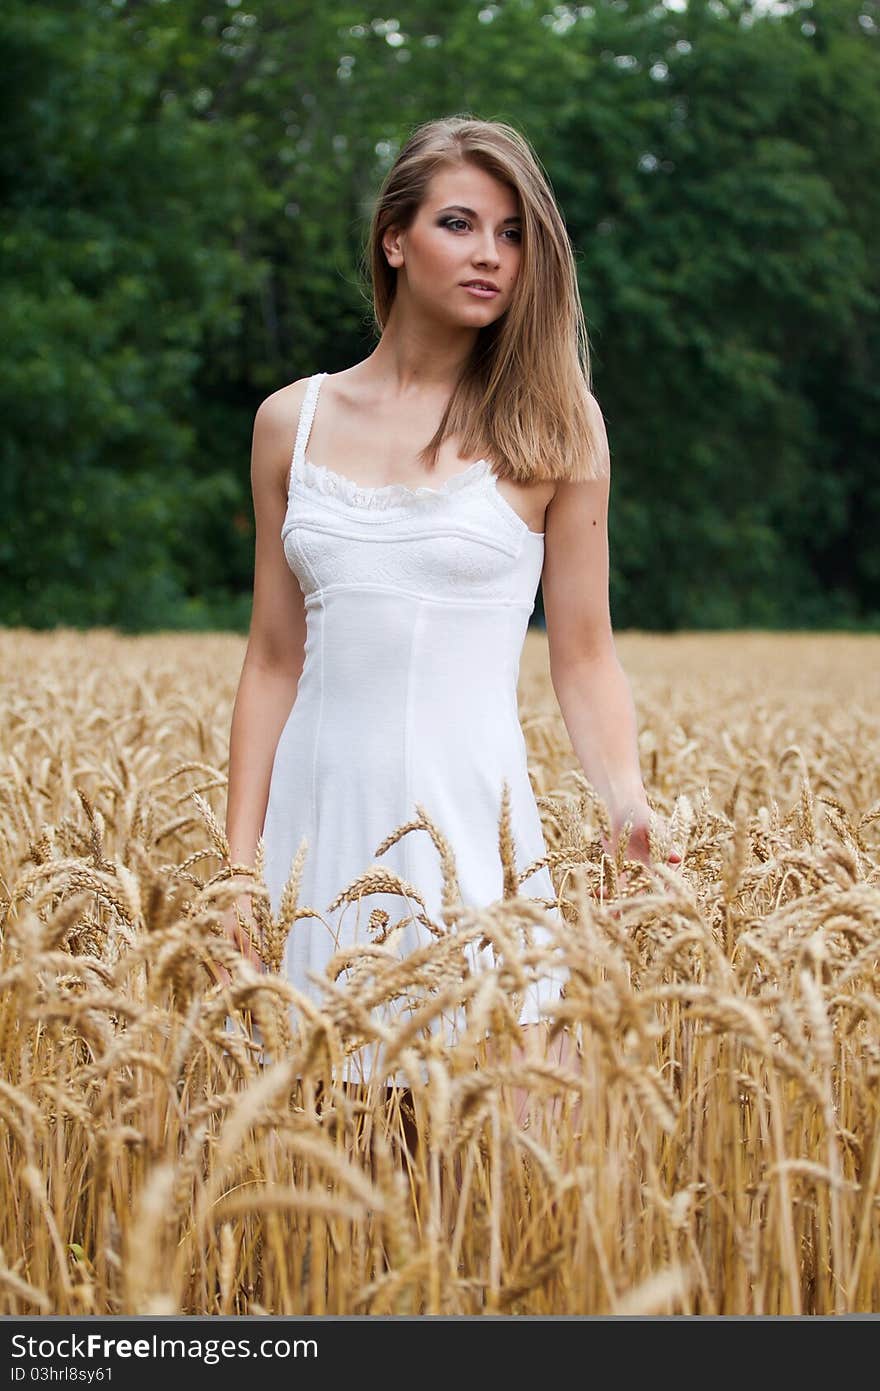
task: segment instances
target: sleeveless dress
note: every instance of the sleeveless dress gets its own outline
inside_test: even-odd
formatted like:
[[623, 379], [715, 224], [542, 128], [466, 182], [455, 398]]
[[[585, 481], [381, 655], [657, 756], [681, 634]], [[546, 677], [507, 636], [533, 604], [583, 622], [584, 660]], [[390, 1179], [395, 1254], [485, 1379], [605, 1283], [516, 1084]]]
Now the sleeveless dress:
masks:
[[[543, 565], [544, 536], [531, 530], [500, 493], [486, 458], [436, 487], [397, 485], [365, 487], [306, 458], [307, 444], [324, 371], [308, 379], [289, 474], [288, 506], [280, 535], [285, 557], [303, 592], [307, 627], [304, 661], [295, 700], [276, 747], [263, 827], [265, 882], [276, 915], [300, 843], [308, 842], [297, 903], [321, 914], [297, 919], [288, 934], [282, 970], [297, 989], [320, 1003], [322, 991], [309, 977], [320, 975], [336, 949], [372, 941], [368, 927], [371, 910], [383, 907], [392, 923], [420, 911], [419, 902], [398, 893], [369, 893], [329, 911], [338, 893], [372, 867], [391, 869], [420, 893], [429, 918], [443, 930], [441, 856], [425, 829], [410, 830], [377, 858], [375, 849], [394, 829], [417, 818], [418, 803], [452, 846], [463, 903], [483, 907], [503, 897], [503, 873], [498, 844], [503, 782], [507, 781], [517, 872], [547, 853], [540, 818], [528, 775], [525, 743], [518, 715], [517, 684], [521, 652]], [[525, 989], [519, 1021], [534, 1022], [559, 995], [563, 977], [554, 967]], [[519, 893], [541, 901], [550, 917], [563, 921], [546, 865], [521, 884]], [[403, 929], [396, 949], [401, 959], [433, 938], [415, 917]], [[368, 1061], [358, 1058], [346, 1079], [371, 1080], [382, 1063], [374, 1043]], [[491, 959], [488, 947], [470, 950], [471, 969]], [[530, 929], [536, 943], [552, 935], [538, 924]]]

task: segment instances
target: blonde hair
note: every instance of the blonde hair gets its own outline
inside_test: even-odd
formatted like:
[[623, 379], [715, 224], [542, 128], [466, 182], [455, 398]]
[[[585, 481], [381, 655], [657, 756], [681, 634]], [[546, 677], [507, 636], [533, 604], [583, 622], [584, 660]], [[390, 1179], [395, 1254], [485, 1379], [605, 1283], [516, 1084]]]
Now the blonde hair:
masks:
[[373, 316], [379, 335], [384, 330], [395, 296], [397, 271], [389, 265], [381, 242], [388, 229], [406, 230], [426, 196], [431, 178], [441, 169], [470, 162], [509, 186], [517, 196], [522, 224], [521, 259], [512, 302], [502, 317], [479, 331], [474, 351], [462, 372], [435, 434], [419, 455], [429, 468], [434, 466], [441, 442], [450, 435], [461, 436], [462, 451], [491, 457], [497, 475], [519, 482], [580, 481], [608, 474], [596, 420], [598, 408], [592, 396], [588, 337], [578, 290], [574, 257], [566, 226], [541, 163], [526, 138], [505, 122], [456, 115], [428, 121], [412, 131], [383, 181], [374, 206], [363, 264], [371, 288]]

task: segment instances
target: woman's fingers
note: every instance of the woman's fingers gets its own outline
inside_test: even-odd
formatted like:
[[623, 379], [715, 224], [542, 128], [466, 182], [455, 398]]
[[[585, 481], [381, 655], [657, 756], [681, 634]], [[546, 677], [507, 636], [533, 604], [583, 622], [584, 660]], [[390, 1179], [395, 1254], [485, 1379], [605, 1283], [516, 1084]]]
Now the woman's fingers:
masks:
[[[639, 861], [649, 868], [653, 863], [650, 847], [650, 839], [647, 826], [643, 825], [632, 829], [625, 852], [627, 858]], [[615, 826], [615, 840], [614, 844], [603, 834], [599, 837], [604, 851], [611, 859], [615, 858], [616, 847], [620, 837], [621, 828]], [[682, 854], [673, 846], [667, 855], [666, 864], [676, 866], [682, 863]], [[658, 837], [664, 835], [665, 827], [662, 818], [658, 818], [656, 830]]]
[[[244, 899], [245, 911], [242, 915], [243, 921], [239, 921], [239, 914], [236, 910], [237, 905], [233, 905], [224, 912], [222, 919], [224, 934], [242, 956], [248, 960], [261, 972], [265, 971], [265, 963], [253, 939], [254, 925], [247, 915], [250, 899], [248, 894]], [[215, 963], [214, 970], [222, 984], [227, 985], [231, 984], [231, 973], [219, 963]]]

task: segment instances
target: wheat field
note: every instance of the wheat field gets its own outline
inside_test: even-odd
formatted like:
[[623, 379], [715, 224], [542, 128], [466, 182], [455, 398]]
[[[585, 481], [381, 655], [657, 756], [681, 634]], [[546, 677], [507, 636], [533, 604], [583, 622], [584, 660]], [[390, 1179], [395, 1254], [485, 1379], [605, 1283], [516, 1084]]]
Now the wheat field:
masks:
[[[479, 913], [457, 905], [449, 853], [446, 909], [427, 949], [404, 966], [378, 942], [344, 991], [329, 983], [325, 1009], [303, 1000], [276, 969], [287, 930], [298, 930], [297, 866], [275, 922], [256, 883], [254, 898], [269, 968], [263, 975], [219, 935], [219, 918], [248, 886], [228, 865], [223, 834], [229, 720], [245, 642], [236, 636], [3, 631], [0, 739], [0, 1314], [827, 1314], [880, 1309], [880, 638], [840, 634], [617, 635], [617, 647], [637, 700], [642, 769], [652, 806], [666, 817], [683, 865], [616, 863], [601, 853], [602, 807], [576, 763], [549, 679], [544, 635], [530, 631], [521, 665], [520, 712], [563, 921], [551, 948], [534, 948], [530, 932], [542, 910], [518, 892], [502, 807], [498, 849], [505, 861], [505, 897]], [[410, 1087], [341, 1087], [340, 1063], [372, 1036], [368, 1002], [384, 994], [411, 1005], [385, 1041]], [[525, 1046], [515, 1007], [524, 982], [554, 963], [569, 971], [566, 995]], [[464, 1008], [467, 1025], [458, 1039], [440, 1042], [428, 1024], [452, 1001]], [[496, 966], [475, 976], [463, 967], [462, 943], [491, 942]]]

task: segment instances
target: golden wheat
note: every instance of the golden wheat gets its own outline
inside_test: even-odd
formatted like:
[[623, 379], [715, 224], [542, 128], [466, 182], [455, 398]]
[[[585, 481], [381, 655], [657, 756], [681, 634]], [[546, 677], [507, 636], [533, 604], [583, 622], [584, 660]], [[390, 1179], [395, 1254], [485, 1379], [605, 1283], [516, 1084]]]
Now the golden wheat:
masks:
[[[374, 913], [369, 944], [335, 957], [319, 1005], [280, 975], [286, 936], [318, 912], [299, 898], [307, 845], [301, 846], [275, 918], [262, 879], [262, 845], [253, 868], [231, 864], [222, 825], [229, 718], [243, 647], [238, 637], [3, 632], [4, 719], [0, 728], [0, 1314], [347, 1314], [836, 1313], [880, 1308], [880, 864], [880, 642], [870, 637], [757, 634], [618, 637], [639, 710], [639, 748], [648, 793], [668, 828], [652, 832], [653, 868], [601, 851], [609, 817], [575, 760], [549, 684], [545, 640], [530, 632], [521, 668], [521, 714], [562, 922], [549, 946], [534, 945], [546, 905], [522, 896], [532, 866], [515, 864], [506, 787], [498, 812], [502, 898], [480, 912], [462, 905], [453, 850], [423, 805], [375, 849], [375, 855], [417, 829], [430, 835], [444, 879], [441, 921], [430, 921], [420, 891], [375, 861], [339, 893], [339, 905], [366, 891], [398, 894], [428, 929], [428, 944], [401, 962], [395, 947], [403, 917]], [[567, 972], [567, 988], [544, 1024], [523, 1031], [516, 1022], [523, 990], [549, 969]], [[222, 933], [223, 913], [249, 902], [267, 970], [261, 974]], [[407, 1088], [345, 1082], [346, 1066], [375, 1049], [410, 1081]], [[457, 1011], [463, 1023], [451, 1042], [436, 1024]], [[483, 947], [495, 966], [474, 972], [468, 951]], [[684, 854], [680, 869], [665, 864], [670, 842]]]

